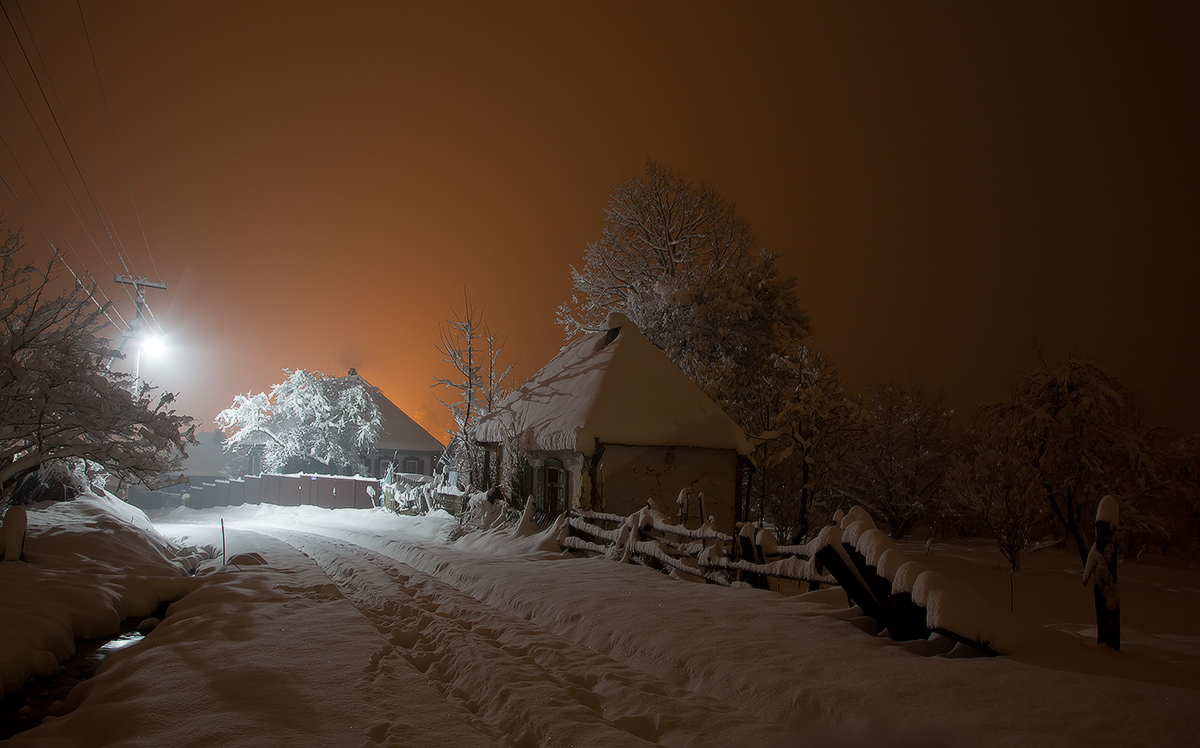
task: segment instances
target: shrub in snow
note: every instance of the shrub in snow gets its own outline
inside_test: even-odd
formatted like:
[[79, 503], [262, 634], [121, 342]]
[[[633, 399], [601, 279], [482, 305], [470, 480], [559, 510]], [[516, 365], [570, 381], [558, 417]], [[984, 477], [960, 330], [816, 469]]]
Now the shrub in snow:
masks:
[[1033, 444], [1026, 432], [1027, 427], [1019, 413], [1010, 408], [984, 408], [977, 414], [974, 428], [964, 439], [962, 454], [947, 471], [946, 480], [953, 507], [969, 520], [986, 528], [996, 540], [1000, 551], [1014, 572], [1020, 570], [1020, 556], [1031, 544], [1037, 532], [1046, 529], [1047, 506]]
[[857, 503], [866, 507], [885, 524], [892, 539], [904, 538], [931, 508], [944, 504], [944, 477], [956, 436], [953, 421], [954, 411], [946, 407], [942, 397], [928, 398], [919, 384], [911, 383], [906, 386], [881, 385], [870, 388], [862, 399], [862, 426], [854, 449], [849, 450], [842, 464], [842, 491]]
[[504, 499], [499, 489], [493, 489], [487, 492], [478, 492], [470, 494], [465, 504], [464, 510], [460, 517], [460, 532], [465, 533], [483, 531], [516, 524], [522, 519], [522, 514], [513, 509]]
[[1053, 368], [1045, 366], [1026, 375], [1018, 386], [1013, 401], [995, 407], [1012, 409], [1023, 427], [1024, 438], [1032, 448], [1046, 506], [1076, 545], [1081, 563], [1086, 566], [1092, 501], [1111, 492], [1135, 501], [1146, 495], [1154, 480], [1157, 457], [1149, 447], [1151, 430], [1141, 418], [1138, 407], [1114, 375], [1093, 362], [1069, 358]]

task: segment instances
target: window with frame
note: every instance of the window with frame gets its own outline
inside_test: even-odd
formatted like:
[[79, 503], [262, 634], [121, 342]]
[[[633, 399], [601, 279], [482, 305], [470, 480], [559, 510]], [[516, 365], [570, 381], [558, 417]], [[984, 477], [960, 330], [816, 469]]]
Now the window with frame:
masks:
[[547, 459], [541, 471], [542, 475], [541, 488], [538, 504], [540, 510], [550, 514], [559, 514], [566, 509], [567, 492], [569, 477], [561, 461], [554, 459]]

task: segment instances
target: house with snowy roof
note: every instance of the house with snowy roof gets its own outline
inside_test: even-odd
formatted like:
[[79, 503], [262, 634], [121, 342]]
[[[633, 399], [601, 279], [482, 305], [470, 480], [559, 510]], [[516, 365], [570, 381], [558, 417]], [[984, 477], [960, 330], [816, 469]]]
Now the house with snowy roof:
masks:
[[[372, 451], [362, 455], [362, 475], [383, 478], [390, 468], [395, 472], [422, 475], [432, 475], [445, 446], [385, 396], [378, 387], [371, 385], [352, 367], [342, 380], [355, 380], [363, 385], [379, 410], [380, 422], [379, 436]], [[189, 456], [183, 466], [185, 474], [194, 479], [218, 478], [221, 473], [236, 476], [262, 473], [262, 451], [261, 446], [231, 455], [223, 453], [223, 436], [218, 432], [196, 448], [189, 449]], [[225, 467], [214, 471], [223, 462]]]
[[612, 314], [606, 331], [588, 334], [572, 342], [478, 424], [473, 437], [484, 449], [486, 482], [512, 495], [533, 496], [539, 510], [555, 514], [571, 508], [627, 514], [640, 509], [651, 497], [663, 508], [671, 507], [683, 487], [705, 495], [705, 514], [713, 516], [717, 527], [731, 532], [738, 517], [738, 494], [752, 448], [736, 423], [621, 314]]
[[359, 378], [368, 389], [380, 412], [381, 420], [380, 435], [372, 453], [363, 457], [366, 473], [380, 479], [387, 473], [389, 465], [397, 472], [432, 476], [437, 461], [444, 449], [442, 443], [398, 407], [377, 388], [358, 375], [355, 369], [351, 367], [348, 376]]

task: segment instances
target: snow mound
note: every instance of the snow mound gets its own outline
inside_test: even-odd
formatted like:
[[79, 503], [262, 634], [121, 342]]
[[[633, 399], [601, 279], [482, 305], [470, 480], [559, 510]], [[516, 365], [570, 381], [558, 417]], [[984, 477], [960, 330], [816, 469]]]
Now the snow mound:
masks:
[[157, 532], [143, 512], [109, 495], [84, 494], [72, 501], [31, 508], [28, 512], [28, 527], [23, 561], [0, 564], [0, 680], [5, 695], [21, 688], [32, 674], [45, 675], [56, 672], [58, 663], [75, 653], [75, 639], [104, 637], [119, 631], [123, 619], [153, 614], [161, 602], [178, 599], [197, 585], [196, 579], [185, 576], [184, 567], [174, 560], [172, 545]]

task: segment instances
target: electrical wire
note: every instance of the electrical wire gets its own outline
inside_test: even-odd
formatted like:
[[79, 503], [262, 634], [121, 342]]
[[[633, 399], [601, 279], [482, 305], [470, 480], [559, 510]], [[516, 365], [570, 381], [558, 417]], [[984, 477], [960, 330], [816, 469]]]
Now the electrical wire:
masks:
[[[37, 200], [66, 245], [79, 263], [83, 271], [83, 278], [91, 279], [106, 304], [112, 304], [112, 300], [104, 291], [102, 286], [95, 283], [94, 276], [63, 228], [59, 223], [25, 170], [6, 140], [0, 135], [0, 141]], [[111, 263], [97, 245], [86, 224], [71, 202], [71, 198], [64, 189], [62, 183], [55, 179], [55, 183], [64, 199], [102, 259], [115, 272]], [[38, 221], [12, 186], [5, 180], [6, 185], [24, 212], [28, 216], [47, 243], [58, 255], [58, 250]], [[20, 92], [7, 66], [0, 59], [0, 63], [8, 74], [9, 81], [20, 96]], [[114, 304], [111, 308], [121, 322], [123, 327], [129, 325]], [[28, 131], [28, 126], [18, 117], [19, 122], [27, 137], [33, 140]], [[53, 171], [46, 162], [45, 155], [39, 150], [39, 156], [52, 175]], [[80, 280], [78, 275], [66, 260], [62, 258], [76, 280]], [[10, 103], [14, 104], [11, 93], [6, 89], [5, 93]]]
[[131, 273], [107, 223], [86, 180], [57, 115], [33, 66], [27, 51], [6, 8], [0, 2], [0, 7], [18, 43], [19, 47], [64, 145], [79, 178], [96, 214], [100, 221], [111, 244], [127, 274]]
[[[94, 189], [88, 184], [91, 176], [86, 160], [81, 153], [78, 159], [66, 134], [74, 135], [66, 118], [66, 110], [55, 88], [47, 66], [41, 55], [34, 36], [21, 7], [19, 0], [15, 0], [17, 9], [36, 56], [43, 70], [43, 74], [53, 96], [63, 114], [63, 118], [66, 123], [67, 133], [64, 133], [64, 125], [53, 107], [25, 46], [7, 9], [0, 2], [0, 7], [16, 40], [48, 112], [53, 120], [61, 140], [69, 156], [82, 185], [117, 257], [129, 277], [134, 275], [132, 258], [128, 256], [111, 215], [103, 201], [103, 197], [98, 195], [98, 188]], [[77, 198], [55, 155], [39, 125], [14, 76], [5, 63], [4, 67], [10, 81], [52, 161], [63, 181], [55, 180], [64, 198], [100, 256], [115, 274], [115, 269], [89, 229], [88, 224], [76, 209], [75, 205], [82, 207], [82, 202]], [[81, 20], [100, 94], [105, 110], [106, 118], [126, 186], [148, 256], [156, 273], [159, 273], [133, 193], [132, 187], [116, 135], [111, 113], [103, 87], [93, 46], [90, 39], [81, 5], [77, 0], [77, 9]], [[135, 285], [133, 289], [126, 288], [126, 292], [138, 307], [138, 318], [145, 319], [141, 313], [143, 309], [149, 313], [149, 321], [162, 335], [162, 329], [149, 305], [145, 303], [144, 298], [136, 284], [121, 284], [126, 286]], [[83, 284], [78, 275], [45, 234], [10, 184], [5, 180], [6, 185], [26, 213], [31, 218], [50, 246], [75, 278], [77, 283]], [[65, 240], [66, 235], [45, 204], [33, 183], [24, 172], [12, 151], [5, 142], [5, 147], [25, 178], [31, 189]], [[75, 248], [68, 239], [67, 244], [90, 278], [85, 264]], [[134, 295], [135, 291], [139, 292], [138, 297], [143, 299], [140, 305]], [[83, 159], [83, 169], [79, 164]], [[45, 165], [45, 156], [41, 157]], [[129, 326], [122, 317], [122, 322]], [[62, 189], [65, 183], [66, 190]]]
[[[94, 50], [87, 27], [80, 0], [77, 0], [77, 7], [83, 28], [101, 97], [104, 107], [109, 128], [130, 199], [146, 249], [149, 258], [156, 275], [161, 278], [162, 274], [158, 269], [148, 241], [136, 202], [112, 121], [111, 113], [104, 90], [96, 59]], [[19, 11], [20, 7], [19, 0], [17, 6]]]
[[[47, 84], [58, 108], [62, 112], [67, 134], [74, 140], [75, 136], [70, 124], [70, 120], [66, 116], [66, 108], [58, 95], [48, 68], [37, 44], [36, 40], [28, 23], [18, 0], [16, 6], [20, 17], [43, 72]], [[118, 257], [122, 259], [123, 266], [125, 261], [121, 256], [121, 249], [124, 245], [119, 233], [103, 199], [102, 193], [97, 189], [96, 193], [102, 212], [101, 219], [102, 225], [106, 220], [108, 225], [112, 227], [112, 233], [116, 241]], [[80, 157], [87, 179], [95, 183], [86, 156], [81, 153]], [[132, 268], [132, 260], [128, 265]]]
[[[102, 250], [94, 237], [88, 224], [76, 209], [76, 205], [82, 206], [57, 162], [53, 156], [53, 152], [33, 117], [32, 112], [7, 64], [0, 57], [0, 65], [4, 70], [26, 112], [34, 123], [34, 128], [50, 156], [50, 164], [47, 164], [46, 159], [42, 152], [38, 151], [43, 163], [53, 176], [56, 169], [61, 181], [55, 178], [55, 183], [71, 211], [95, 249], [114, 274], [116, 273], [115, 267]], [[25, 122], [18, 117], [18, 120], [29, 135]], [[26, 176], [26, 181], [32, 185], [32, 181]], [[11, 104], [11, 95], [6, 92], [9, 97]], [[52, 163], [54, 168], [49, 168]], [[14, 161], [17, 161], [14, 154]]]
[[[5, 177], [0, 173], [0, 178], [18, 203], [30, 218], [39, 232], [54, 252], [56, 256], [68, 270], [80, 288], [84, 289], [88, 296], [112, 325], [118, 329], [129, 326], [114, 306], [110, 307], [112, 312], [116, 313], [122, 324], [119, 327], [109, 314], [106, 306], [112, 302], [106, 298], [106, 304], [102, 304], [95, 297], [95, 293], [87, 288], [83, 281], [70, 265], [66, 258], [62, 256], [58, 248], [54, 246], [39, 224], [30, 213], [17, 193]], [[103, 292], [97, 284], [93, 288], [103, 294]], [[5, 149], [9, 148], [5, 142]]]

